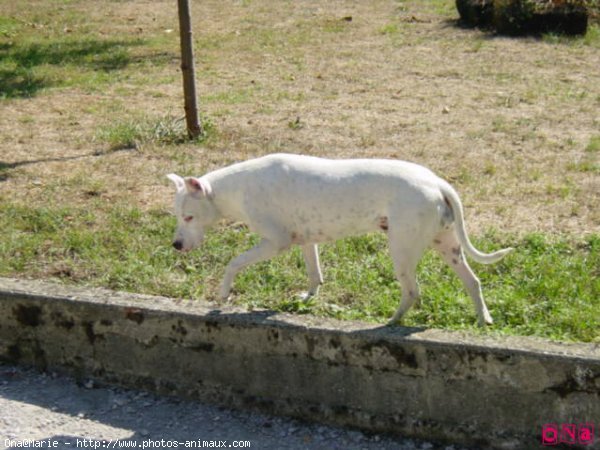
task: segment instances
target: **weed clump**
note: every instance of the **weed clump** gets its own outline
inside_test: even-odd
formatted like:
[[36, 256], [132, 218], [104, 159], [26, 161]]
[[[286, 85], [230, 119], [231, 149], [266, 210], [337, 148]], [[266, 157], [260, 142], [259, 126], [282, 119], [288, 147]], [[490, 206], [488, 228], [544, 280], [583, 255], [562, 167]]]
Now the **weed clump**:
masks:
[[[147, 117], [143, 118], [117, 122], [109, 124], [100, 128], [96, 135], [96, 140], [107, 143], [111, 151], [131, 149], [141, 149], [145, 144], [166, 145], [175, 145], [190, 142], [184, 118], [182, 117], [163, 116], [156, 118], [151, 118]], [[204, 128], [204, 134], [196, 141], [201, 142], [214, 132], [215, 126], [210, 118], [204, 118], [203, 124]]]

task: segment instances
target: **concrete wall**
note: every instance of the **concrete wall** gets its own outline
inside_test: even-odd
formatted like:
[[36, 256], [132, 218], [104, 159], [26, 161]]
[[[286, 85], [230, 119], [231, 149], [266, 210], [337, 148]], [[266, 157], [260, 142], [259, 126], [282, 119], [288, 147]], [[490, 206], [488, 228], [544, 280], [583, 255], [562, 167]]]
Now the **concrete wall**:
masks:
[[329, 320], [264, 311], [252, 312], [194, 302], [104, 291], [62, 287], [56, 284], [0, 279], [0, 360], [37, 366], [42, 369], [65, 371], [76, 376], [235, 406], [263, 408], [270, 412], [410, 436], [496, 448], [539, 448], [543, 423], [593, 423], [600, 429], [600, 349], [598, 345], [548, 343], [537, 339], [480, 337], [459, 333]]

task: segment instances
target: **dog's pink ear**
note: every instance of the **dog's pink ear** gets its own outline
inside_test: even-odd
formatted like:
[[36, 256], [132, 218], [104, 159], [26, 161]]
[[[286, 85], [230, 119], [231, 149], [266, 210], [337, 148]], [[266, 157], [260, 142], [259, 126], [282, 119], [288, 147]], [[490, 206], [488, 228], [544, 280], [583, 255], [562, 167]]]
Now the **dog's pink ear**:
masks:
[[168, 177], [175, 185], [178, 192], [182, 190], [184, 188], [185, 184], [184, 179], [178, 175], [177, 175], [173, 173], [167, 175], [167, 179]]
[[202, 196], [208, 196], [211, 194], [212, 190], [210, 185], [207, 181], [200, 178], [188, 177], [185, 180], [185, 185], [189, 194], [197, 197]]

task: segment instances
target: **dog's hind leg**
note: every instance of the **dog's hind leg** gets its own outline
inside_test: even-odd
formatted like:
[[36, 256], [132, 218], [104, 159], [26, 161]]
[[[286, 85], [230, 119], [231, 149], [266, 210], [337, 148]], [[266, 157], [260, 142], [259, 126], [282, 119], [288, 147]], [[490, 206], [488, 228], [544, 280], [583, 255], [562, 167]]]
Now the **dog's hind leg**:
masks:
[[401, 302], [399, 307], [390, 321], [391, 324], [399, 322], [405, 313], [412, 307], [419, 297], [419, 290], [416, 278], [416, 271], [417, 265], [426, 247], [422, 243], [421, 237], [410, 236], [409, 233], [402, 233], [402, 230], [398, 231], [394, 231], [395, 227], [389, 229], [389, 243], [391, 256], [393, 260], [395, 272], [397, 278], [401, 286], [402, 294]]
[[439, 234], [433, 241], [433, 246], [440, 254], [444, 260], [454, 271], [461, 280], [472, 299], [477, 313], [479, 326], [490, 325], [493, 321], [483, 298], [480, 281], [473, 272], [465, 258], [463, 250], [452, 228]]
[[319, 260], [317, 244], [307, 244], [302, 246], [302, 250], [309, 280], [309, 288], [306, 297], [317, 295], [319, 288], [323, 281]]

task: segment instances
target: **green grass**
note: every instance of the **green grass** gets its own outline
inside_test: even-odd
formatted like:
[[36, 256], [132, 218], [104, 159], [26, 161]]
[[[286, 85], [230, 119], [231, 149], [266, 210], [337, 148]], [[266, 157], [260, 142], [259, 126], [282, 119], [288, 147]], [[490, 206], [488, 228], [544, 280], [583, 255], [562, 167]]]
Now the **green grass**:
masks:
[[0, 16], [0, 37], [4, 37], [9, 38], [15, 36], [16, 32], [20, 27], [20, 22], [12, 18]]
[[600, 24], [591, 24], [589, 27], [587, 32], [583, 39], [584, 44], [598, 48], [600, 48]]
[[[184, 117], [175, 117], [168, 115], [157, 117], [141, 117], [137, 119], [129, 119], [112, 122], [100, 127], [96, 133], [95, 140], [108, 144], [109, 150], [140, 149], [146, 144], [154, 144], [162, 146], [189, 143]], [[204, 133], [195, 143], [202, 143], [216, 135], [216, 128], [211, 117], [203, 114], [202, 125]]]
[[591, 137], [589, 142], [585, 149], [586, 152], [592, 154], [600, 153], [600, 135], [595, 136]]
[[144, 42], [139, 39], [104, 39], [82, 38], [78, 36], [67, 36], [40, 41], [27, 38], [23, 40], [10, 40], [0, 43], [0, 85], [2, 85], [2, 97], [8, 98], [31, 97], [43, 89], [54, 87], [84, 86], [96, 88], [109, 82], [114, 82], [116, 75], [133, 62], [130, 48], [142, 46]]
[[584, 156], [578, 161], [567, 163], [567, 169], [572, 171], [584, 173], [600, 174], [600, 161], [599, 157], [600, 151], [600, 136], [592, 136], [590, 139], [588, 144], [585, 148]]
[[[29, 208], [4, 202], [0, 214], [0, 226], [5, 237], [0, 243], [0, 275], [57, 278], [69, 283], [81, 283], [113, 289], [178, 297], [213, 300], [226, 263], [235, 255], [254, 244], [258, 238], [242, 228], [230, 226], [209, 233], [202, 248], [188, 254], [180, 254], [172, 250], [170, 244], [176, 221], [168, 212], [159, 211], [143, 212], [124, 203], [102, 208]], [[432, 251], [427, 253], [418, 268], [422, 295], [421, 306], [410, 311], [405, 321], [406, 325], [471, 330], [475, 332], [528, 335], [571, 341], [600, 342], [600, 236], [593, 235], [577, 240], [534, 234], [519, 239], [492, 234], [475, 241], [484, 251], [511, 245], [517, 250], [500, 263], [489, 266], [473, 265], [484, 286], [484, 293], [496, 323], [491, 329], [477, 330], [474, 309], [460, 282]], [[250, 308], [262, 308], [346, 319], [354, 319], [385, 323], [398, 305], [400, 289], [394, 279], [385, 237], [380, 233], [322, 246], [321, 253], [325, 282], [318, 297], [304, 303], [295, 295], [305, 289], [307, 281], [301, 254], [297, 248], [268, 262], [250, 267], [239, 275], [235, 284], [235, 302]]]
[[563, 34], [551, 33], [544, 34], [543, 37], [544, 41], [553, 44], [563, 44], [577, 47], [583, 45], [589, 46], [595, 48], [600, 48], [600, 25], [592, 23], [588, 27], [586, 34], [582, 36], [568, 36]]
[[0, 99], [29, 98], [48, 88], [61, 88], [80, 87], [95, 93], [104, 86], [126, 79], [131, 82], [144, 76], [144, 67], [169, 64], [177, 53], [176, 37], [166, 37], [157, 33], [140, 37], [125, 33], [99, 33], [98, 23], [90, 22], [84, 10], [78, 10], [74, 4], [63, 8], [53, 8], [49, 5], [40, 5], [48, 10], [38, 16], [34, 11], [29, 12], [26, 19], [0, 15]]

